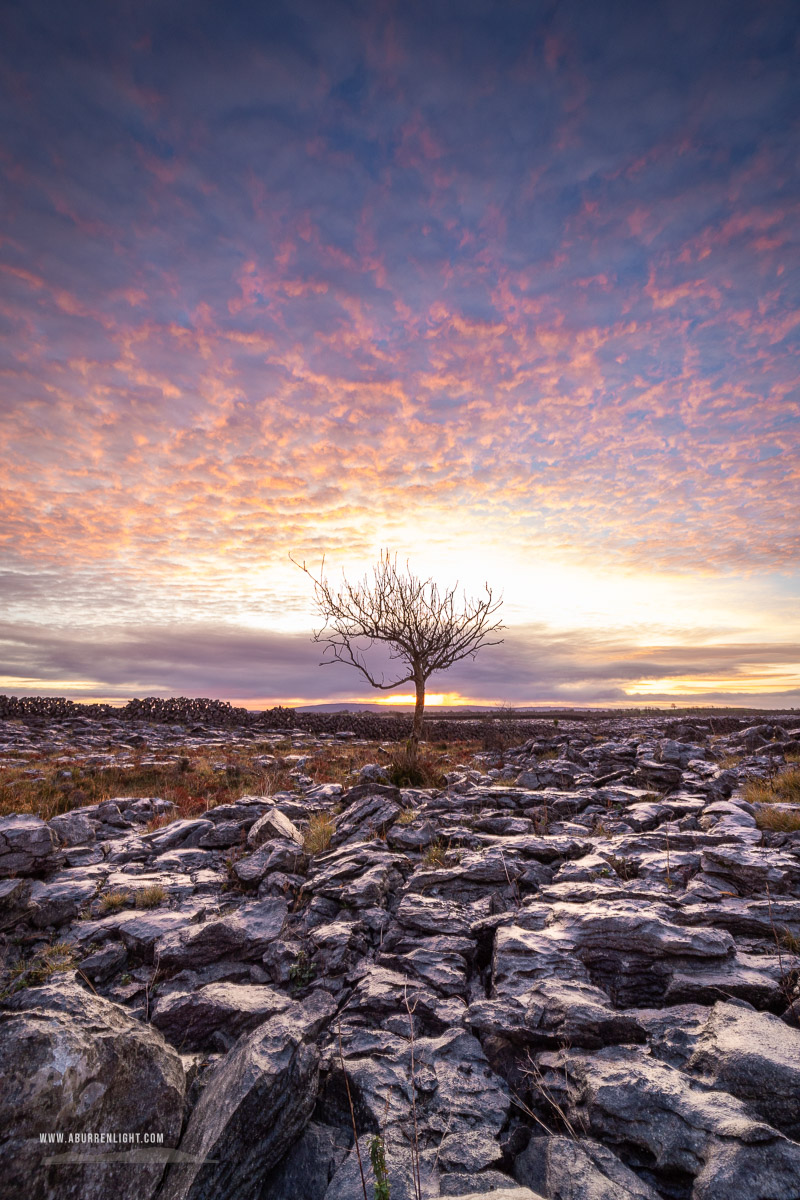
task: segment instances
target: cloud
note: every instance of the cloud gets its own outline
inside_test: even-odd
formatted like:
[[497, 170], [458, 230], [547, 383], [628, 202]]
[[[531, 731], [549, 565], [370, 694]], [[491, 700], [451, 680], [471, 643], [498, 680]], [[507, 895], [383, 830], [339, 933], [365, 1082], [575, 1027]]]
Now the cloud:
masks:
[[792, 4], [738, 1], [717, 12], [682, 3], [597, 9], [570, 0], [549, 11], [513, 4], [371, 5], [301, 4], [160, 6], [144, 3], [110, 21], [107, 8], [86, 0], [78, 38], [70, 16], [44, 1], [9, 13], [5, 68], [10, 94], [0, 141], [9, 197], [0, 250], [0, 545], [7, 568], [15, 570], [14, 613], [25, 615], [21, 580], [44, 570], [76, 621], [117, 621], [125, 604], [154, 619], [239, 620], [244, 599], [260, 600], [265, 570], [279, 578], [288, 551], [363, 556], [386, 542], [406, 547], [410, 530], [443, 530], [468, 560], [477, 538], [516, 541], [526, 558], [551, 553], [594, 564], [721, 575], [792, 570], [800, 547], [797, 383], [799, 166], [789, 121], [797, 106]]
[[[308, 634], [284, 634], [219, 624], [170, 627], [135, 626], [76, 631], [6, 623], [0, 626], [0, 674], [3, 691], [25, 695], [31, 691], [127, 698], [133, 695], [187, 694], [262, 703], [373, 700], [393, 695], [371, 690], [358, 672], [339, 664], [321, 668], [322, 647], [312, 643]], [[698, 702], [783, 704], [800, 689], [800, 645], [783, 644], [641, 646], [581, 629], [560, 634], [542, 626], [508, 630], [503, 644], [486, 649], [429, 680], [428, 692], [444, 691], [476, 702], [600, 704], [653, 703], [687, 697]], [[368, 661], [385, 667], [390, 680], [391, 665], [372, 650]]]

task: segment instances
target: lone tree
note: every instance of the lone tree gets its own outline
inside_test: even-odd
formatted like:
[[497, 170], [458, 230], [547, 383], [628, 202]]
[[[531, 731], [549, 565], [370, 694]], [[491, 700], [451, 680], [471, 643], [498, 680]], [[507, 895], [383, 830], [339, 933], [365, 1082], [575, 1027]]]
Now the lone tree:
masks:
[[[296, 563], [313, 582], [317, 607], [326, 624], [312, 636], [315, 642], [325, 643], [322, 665], [342, 662], [358, 669], [375, 689], [390, 690], [410, 681], [414, 684], [416, 700], [410, 746], [415, 750], [422, 732], [426, 682], [432, 673], [442, 671], [466, 657], [474, 657], [483, 646], [499, 644], [503, 639], [488, 640], [504, 626], [490, 620], [502, 604], [502, 598], [494, 600], [491, 588], [485, 584], [486, 599], [468, 600], [465, 595], [460, 606], [456, 604], [456, 586], [442, 591], [432, 579], [420, 580], [409, 569], [398, 571], [396, 557], [385, 551], [372, 571], [372, 582], [366, 575], [360, 583], [352, 585], [344, 577], [341, 589], [336, 591], [324, 577], [324, 557], [318, 578], [304, 564]], [[379, 677], [366, 663], [365, 654], [378, 643], [389, 647], [389, 658], [403, 663], [400, 677], [387, 682], [382, 672]]]

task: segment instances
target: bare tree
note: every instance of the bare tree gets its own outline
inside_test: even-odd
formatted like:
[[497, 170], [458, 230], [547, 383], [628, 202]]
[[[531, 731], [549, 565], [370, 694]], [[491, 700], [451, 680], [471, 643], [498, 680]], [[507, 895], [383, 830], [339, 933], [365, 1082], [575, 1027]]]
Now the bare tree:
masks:
[[[426, 682], [432, 673], [443, 671], [466, 657], [474, 657], [483, 646], [499, 644], [504, 639], [488, 640], [504, 626], [490, 620], [502, 603], [502, 598], [495, 600], [487, 582], [485, 599], [469, 600], [465, 597], [457, 608], [455, 586], [442, 591], [432, 579], [421, 580], [408, 570], [398, 571], [396, 557], [385, 551], [372, 571], [372, 582], [368, 576], [354, 586], [343, 577], [342, 589], [336, 591], [324, 577], [324, 558], [317, 577], [304, 564], [295, 563], [313, 582], [317, 607], [326, 624], [313, 635], [314, 641], [326, 644], [321, 665], [343, 662], [358, 669], [375, 689], [390, 690], [411, 681], [415, 688], [415, 707], [411, 743], [415, 749], [422, 732]], [[403, 664], [400, 677], [387, 682], [382, 672], [379, 677], [366, 663], [365, 653], [378, 643], [389, 647], [389, 658]]]

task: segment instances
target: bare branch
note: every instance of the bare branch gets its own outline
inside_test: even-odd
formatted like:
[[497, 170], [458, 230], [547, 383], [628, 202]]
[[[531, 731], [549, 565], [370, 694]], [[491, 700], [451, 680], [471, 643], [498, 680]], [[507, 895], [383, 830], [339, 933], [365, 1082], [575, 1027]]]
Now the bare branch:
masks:
[[[482, 647], [500, 644], [503, 639], [494, 637], [503, 627], [501, 622], [492, 620], [502, 604], [502, 597], [495, 599], [487, 582], [485, 598], [469, 599], [464, 594], [460, 607], [456, 603], [457, 585], [443, 590], [431, 579], [423, 580], [413, 574], [407, 562], [404, 572], [397, 569], [397, 557], [386, 550], [372, 569], [372, 580], [367, 576], [354, 585], [343, 576], [341, 589], [334, 588], [324, 575], [324, 555], [318, 576], [290, 555], [290, 560], [312, 580], [317, 609], [325, 624], [313, 634], [314, 641], [325, 644], [321, 666], [337, 662], [356, 668], [376, 689], [390, 690], [408, 682], [414, 682], [417, 701], [412, 739], [420, 737], [426, 683], [431, 673], [445, 670], [457, 662], [476, 655]], [[390, 661], [399, 660], [406, 668], [390, 683], [369, 668], [364, 655], [377, 645], [387, 649]]]

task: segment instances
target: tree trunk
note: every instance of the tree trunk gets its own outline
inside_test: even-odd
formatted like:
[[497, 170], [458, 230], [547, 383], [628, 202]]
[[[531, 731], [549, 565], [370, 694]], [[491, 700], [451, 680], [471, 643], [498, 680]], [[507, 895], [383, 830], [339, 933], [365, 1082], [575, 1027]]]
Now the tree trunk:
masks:
[[416, 698], [413, 723], [411, 736], [409, 740], [409, 744], [412, 754], [416, 755], [418, 746], [422, 733], [425, 697], [425, 680], [422, 676], [418, 675], [414, 679], [415, 684]]

